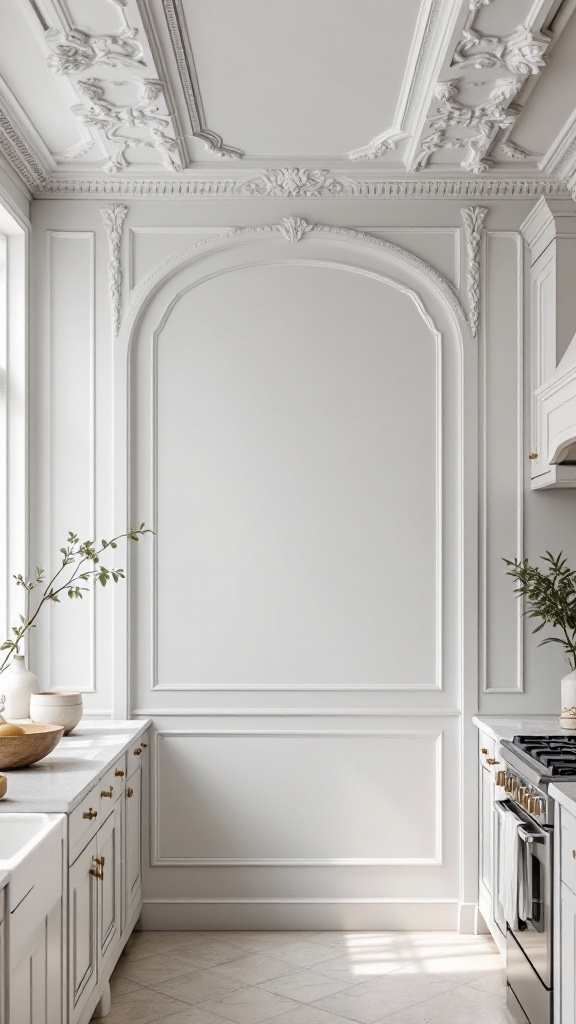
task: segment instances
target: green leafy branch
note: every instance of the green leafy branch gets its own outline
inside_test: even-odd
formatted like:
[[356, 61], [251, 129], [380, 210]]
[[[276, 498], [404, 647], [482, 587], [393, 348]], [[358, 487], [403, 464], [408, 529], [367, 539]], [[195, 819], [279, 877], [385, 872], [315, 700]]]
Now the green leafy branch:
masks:
[[61, 565], [46, 584], [45, 569], [36, 566], [35, 574], [29, 579], [20, 574], [14, 576], [17, 585], [26, 591], [28, 605], [30, 594], [38, 588], [44, 588], [36, 608], [32, 614], [20, 615], [20, 625], [12, 627], [12, 636], [7, 638], [0, 646], [0, 651], [8, 652], [0, 663], [0, 674], [6, 669], [12, 657], [19, 652], [19, 647], [27, 633], [36, 626], [36, 620], [43, 606], [52, 602], [59, 603], [61, 595], [65, 593], [71, 599], [82, 599], [84, 593], [90, 589], [86, 584], [93, 583], [104, 587], [110, 582], [116, 583], [126, 578], [123, 569], [106, 567], [100, 560], [105, 551], [116, 549], [119, 541], [124, 540], [138, 542], [141, 536], [154, 532], [141, 523], [139, 527], [118, 535], [109, 540], [102, 539], [99, 547], [94, 540], [81, 541], [77, 533], [69, 532], [66, 543], [60, 550]]
[[560, 631], [561, 636], [549, 636], [539, 641], [539, 646], [552, 643], [559, 644], [564, 650], [565, 657], [572, 669], [576, 669], [576, 572], [567, 566], [567, 560], [561, 551], [556, 557], [548, 551], [541, 559], [545, 564], [545, 571], [529, 564], [528, 559], [520, 560], [502, 559], [509, 568], [507, 574], [517, 581], [516, 596], [526, 598], [525, 616], [540, 621], [533, 629], [532, 633], [538, 633], [548, 625]]

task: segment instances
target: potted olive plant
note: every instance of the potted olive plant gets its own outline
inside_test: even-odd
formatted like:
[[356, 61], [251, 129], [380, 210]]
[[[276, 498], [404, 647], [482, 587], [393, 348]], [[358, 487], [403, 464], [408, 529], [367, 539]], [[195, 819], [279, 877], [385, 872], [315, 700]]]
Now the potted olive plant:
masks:
[[537, 621], [532, 633], [539, 633], [548, 625], [557, 635], [549, 635], [540, 640], [539, 646], [553, 643], [561, 646], [565, 659], [571, 670], [561, 681], [561, 710], [560, 725], [566, 729], [576, 729], [576, 571], [570, 569], [561, 551], [556, 557], [548, 551], [541, 559], [544, 564], [543, 568], [530, 565], [528, 560], [502, 559], [508, 567], [507, 574], [517, 581], [516, 596], [525, 600], [524, 615]]
[[[0, 674], [5, 673], [0, 683], [0, 690], [6, 694], [6, 712], [9, 718], [25, 718], [29, 716], [31, 694], [41, 691], [39, 679], [26, 669], [24, 657], [20, 649], [27, 635], [36, 625], [36, 621], [41, 611], [45, 606], [60, 602], [61, 596], [66, 595], [71, 599], [82, 599], [91, 582], [105, 587], [109, 583], [117, 583], [126, 577], [122, 568], [107, 568], [101, 561], [102, 556], [117, 548], [121, 540], [136, 541], [145, 534], [153, 532], [142, 523], [137, 529], [131, 529], [99, 544], [93, 540], [81, 541], [77, 533], [69, 532], [65, 546], [60, 548], [60, 565], [47, 583], [44, 569], [36, 568], [35, 574], [29, 579], [20, 574], [14, 576], [17, 585], [26, 592], [26, 614], [20, 616], [20, 624], [12, 627], [12, 634], [0, 646], [0, 652], [6, 652], [3, 657], [0, 653]], [[33, 592], [40, 593], [35, 606], [31, 608]]]

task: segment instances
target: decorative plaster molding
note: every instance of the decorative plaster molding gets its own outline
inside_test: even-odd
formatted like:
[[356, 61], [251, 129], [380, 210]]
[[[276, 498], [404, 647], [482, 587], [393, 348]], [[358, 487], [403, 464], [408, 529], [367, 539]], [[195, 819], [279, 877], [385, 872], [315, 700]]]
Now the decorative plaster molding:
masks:
[[[233, 198], [265, 198], [332, 199], [336, 198], [387, 199], [401, 198], [418, 199], [534, 199], [544, 196], [570, 198], [570, 192], [563, 182], [546, 178], [526, 177], [522, 179], [498, 177], [423, 177], [346, 179], [330, 176], [335, 183], [332, 187], [327, 183], [318, 189], [302, 187], [293, 193], [285, 186], [256, 187], [262, 178], [269, 184], [268, 171], [254, 178], [204, 178], [179, 175], [168, 179], [132, 177], [46, 177], [32, 189], [35, 198], [80, 198], [109, 197], [130, 199], [152, 196], [163, 199], [226, 197]], [[3, 143], [0, 132], [0, 149]], [[318, 172], [311, 171], [306, 173], [313, 175]], [[301, 173], [302, 169], [290, 169]]]
[[505, 155], [515, 160], [524, 160], [529, 158], [530, 154], [519, 146], [507, 141], [500, 142], [500, 148]]
[[44, 188], [47, 178], [47, 171], [39, 163], [5, 111], [0, 106], [0, 152], [6, 159], [33, 194], [40, 188]]
[[352, 160], [373, 160], [382, 155], [384, 152], [395, 149], [397, 144], [401, 139], [406, 137], [407, 132], [397, 129], [390, 129], [377, 136], [368, 143], [368, 145], [348, 152], [348, 157]]
[[292, 243], [299, 242], [304, 235], [313, 229], [313, 225], [301, 218], [295, 217], [283, 218], [282, 222], [278, 225], [278, 229], [286, 240]]
[[122, 67], [138, 69], [145, 67], [142, 46], [135, 40], [139, 30], [125, 26], [115, 35], [92, 35], [75, 28], [66, 33], [55, 29], [45, 33], [45, 39], [52, 51], [46, 58], [47, 65], [55, 74], [68, 76], [72, 74], [89, 70], [95, 67]]
[[484, 207], [472, 206], [461, 210], [466, 240], [467, 266], [466, 274], [470, 329], [473, 337], [477, 338], [478, 332], [480, 293], [480, 247], [482, 227], [487, 211]]
[[[509, 105], [524, 83], [516, 78], [506, 78], [495, 81], [487, 99], [482, 103], [471, 108], [457, 101], [462, 83], [457, 79], [436, 83], [435, 95], [440, 101], [436, 116], [428, 120], [432, 133], [421, 141], [421, 151], [416, 163], [416, 170], [426, 166], [432, 154], [438, 150], [450, 148], [468, 150], [468, 155], [461, 165], [466, 170], [476, 174], [486, 171], [493, 162], [485, 156], [497, 129], [512, 128], [520, 110]], [[448, 134], [450, 130], [464, 128], [467, 133], [472, 129], [475, 134], [456, 135]]]
[[[76, 89], [90, 102], [90, 109], [78, 105], [72, 108], [86, 126], [97, 130], [108, 149], [109, 161], [106, 169], [110, 171], [121, 171], [129, 165], [125, 153], [128, 148], [151, 148], [160, 153], [163, 162], [167, 169], [174, 171], [180, 168], [176, 139], [167, 133], [172, 130], [169, 116], [162, 116], [157, 113], [157, 102], [162, 93], [162, 85], [158, 81], [140, 78], [114, 84], [118, 86], [133, 85], [137, 91], [137, 101], [131, 105], [117, 104], [105, 98], [105, 82], [97, 79], [80, 80], [75, 83]], [[128, 133], [135, 128], [145, 131], [145, 137], [134, 137]]]
[[190, 41], [187, 29], [185, 15], [181, 0], [163, 0], [163, 8], [186, 102], [192, 128], [192, 136], [202, 141], [207, 151], [222, 158], [238, 159], [245, 155], [242, 150], [224, 144], [222, 137], [207, 127], [197, 79]]
[[544, 53], [551, 40], [541, 35], [535, 36], [526, 26], [520, 25], [511, 34], [500, 37], [496, 36], [483, 36], [469, 28], [463, 31], [461, 40], [454, 51], [453, 64], [458, 65], [461, 71], [468, 68], [483, 69], [498, 67], [515, 75], [526, 76], [539, 73], [545, 65]]
[[119, 331], [121, 314], [121, 297], [122, 275], [120, 258], [121, 252], [121, 243], [123, 223], [127, 212], [127, 207], [119, 204], [111, 204], [99, 210], [103, 218], [108, 240], [109, 253], [108, 268], [108, 279], [112, 316], [113, 337], [116, 337]]
[[312, 235], [329, 236], [349, 241], [367, 244], [371, 247], [396, 255], [404, 262], [413, 266], [429, 280], [433, 280], [458, 318], [466, 324], [468, 319], [462, 306], [454, 291], [443, 276], [424, 260], [410, 252], [382, 238], [350, 228], [329, 226], [317, 223], [309, 223], [303, 218], [285, 218], [282, 224], [263, 225], [254, 227], [234, 228], [220, 235], [208, 237], [178, 252], [172, 254], [156, 266], [144, 280], [134, 296], [126, 313], [126, 320], [131, 317], [154, 286], [173, 270], [198, 255], [201, 251], [241, 236], [256, 239], [263, 236], [272, 236], [280, 234], [287, 242], [294, 242]]
[[569, 189], [573, 189], [576, 185], [576, 110], [566, 122], [558, 135], [542, 159], [539, 166], [547, 174], [566, 182]]
[[94, 146], [94, 141], [91, 136], [87, 139], [84, 139], [68, 149], [53, 155], [57, 162], [63, 162], [70, 161], [81, 158], [84, 155]]
[[357, 195], [357, 185], [348, 179], [331, 176], [328, 170], [313, 170], [289, 167], [280, 169], [268, 169], [251, 178], [242, 180], [237, 183], [236, 191], [238, 195], [286, 197], [287, 198], [326, 196]]

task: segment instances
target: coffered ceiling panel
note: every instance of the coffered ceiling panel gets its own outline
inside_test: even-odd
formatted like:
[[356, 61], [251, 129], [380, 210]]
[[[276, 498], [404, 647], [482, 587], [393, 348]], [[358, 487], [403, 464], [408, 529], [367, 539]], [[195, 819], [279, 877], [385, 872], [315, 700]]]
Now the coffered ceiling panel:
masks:
[[176, 0], [166, 4], [156, 0], [151, 6], [159, 26], [164, 9], [171, 27], [171, 43], [193, 61], [207, 125], [249, 158], [276, 158], [314, 160], [318, 157], [339, 158], [363, 146], [385, 129], [393, 129], [403, 81], [422, 6], [421, 0], [338, 0], [293, 0], [288, 4], [282, 0]]
[[105, 194], [212, 195], [313, 197], [322, 196], [552, 194], [576, 186], [576, 0], [354, 0], [1, 0], [0, 67], [0, 152], [35, 195]]

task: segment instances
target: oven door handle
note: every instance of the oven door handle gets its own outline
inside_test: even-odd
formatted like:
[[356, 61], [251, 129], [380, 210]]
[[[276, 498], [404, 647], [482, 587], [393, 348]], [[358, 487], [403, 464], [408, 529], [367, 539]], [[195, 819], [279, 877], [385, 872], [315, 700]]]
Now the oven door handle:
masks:
[[498, 800], [494, 802], [494, 806], [500, 816], [504, 817], [506, 810], [513, 814], [518, 823], [518, 835], [522, 841], [529, 844], [536, 843], [546, 843], [548, 836], [545, 834], [528, 832], [523, 826], [522, 820], [514, 811], [512, 807], [507, 806], [504, 801]]
[[542, 843], [546, 841], [546, 837], [542, 835], [526, 832], [525, 828], [519, 827], [518, 830], [518, 835], [522, 841], [529, 844], [541, 842]]

